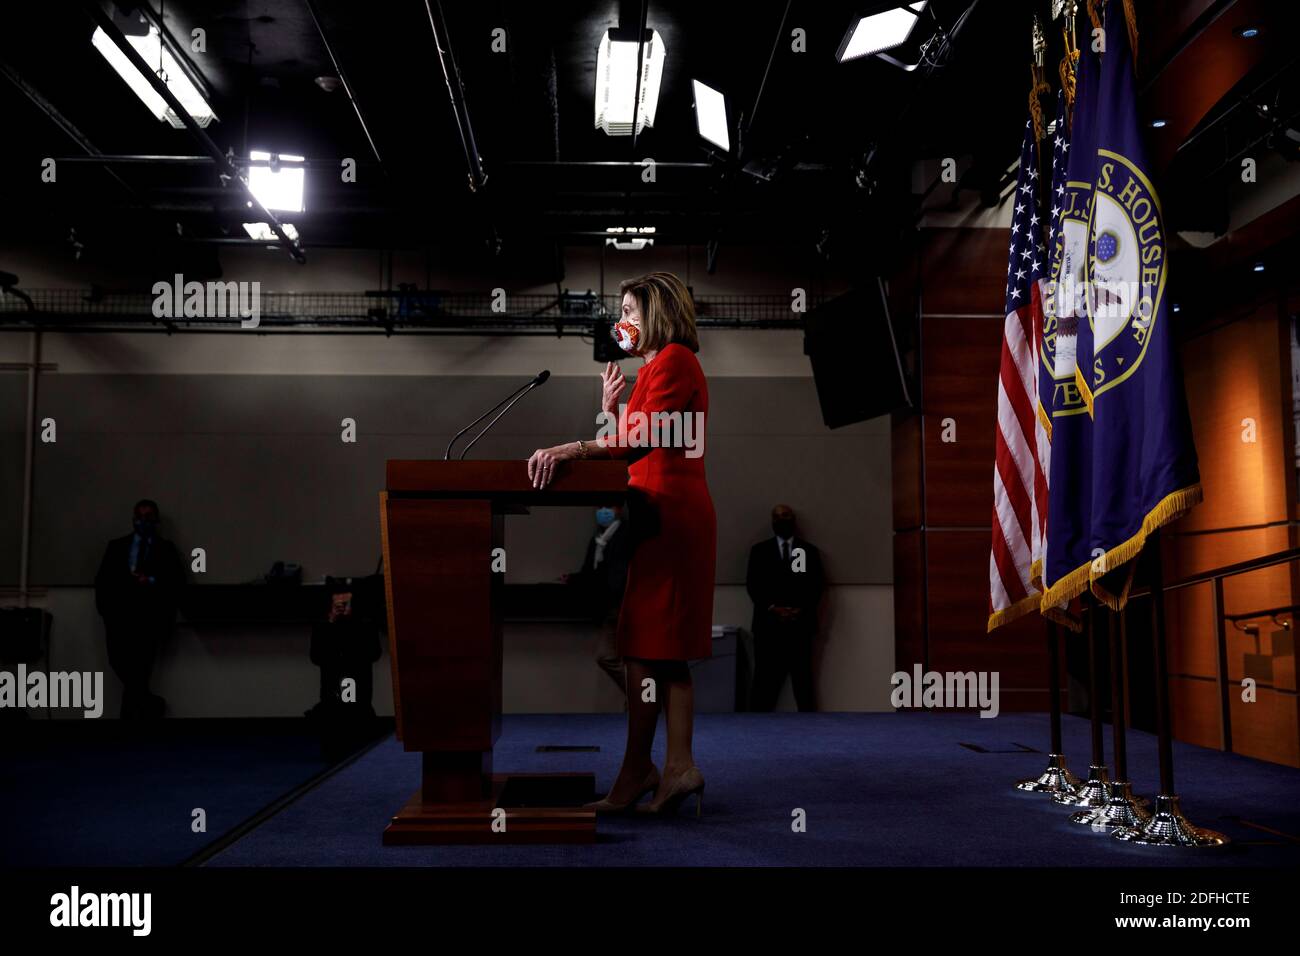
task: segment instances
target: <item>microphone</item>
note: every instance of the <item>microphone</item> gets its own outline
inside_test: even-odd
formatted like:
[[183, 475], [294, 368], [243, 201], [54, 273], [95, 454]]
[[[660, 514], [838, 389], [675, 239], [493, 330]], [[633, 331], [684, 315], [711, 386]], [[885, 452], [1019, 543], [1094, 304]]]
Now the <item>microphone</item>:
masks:
[[550, 375], [549, 370], [543, 370], [529, 382], [517, 389], [496, 405], [488, 410], [458, 432], [448, 445], [443, 460], [450, 460], [451, 453], [454, 445], [462, 436], [489, 415], [504, 405], [506, 406], [466, 447], [460, 456], [461, 461], [469, 450], [523, 395], [547, 381]]

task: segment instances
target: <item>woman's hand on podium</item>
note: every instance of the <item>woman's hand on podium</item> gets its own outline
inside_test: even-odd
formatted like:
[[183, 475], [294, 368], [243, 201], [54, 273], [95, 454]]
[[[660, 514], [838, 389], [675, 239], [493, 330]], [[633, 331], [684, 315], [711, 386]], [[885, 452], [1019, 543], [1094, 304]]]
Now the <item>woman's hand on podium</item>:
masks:
[[545, 488], [554, 477], [555, 469], [559, 462], [579, 457], [579, 446], [576, 441], [535, 451], [528, 461], [527, 465], [529, 478], [535, 489]]

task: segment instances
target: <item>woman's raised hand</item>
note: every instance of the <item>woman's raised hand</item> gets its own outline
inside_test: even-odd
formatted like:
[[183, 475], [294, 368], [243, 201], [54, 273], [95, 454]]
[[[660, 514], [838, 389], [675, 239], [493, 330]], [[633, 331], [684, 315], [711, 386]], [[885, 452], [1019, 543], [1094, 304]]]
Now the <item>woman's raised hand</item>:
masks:
[[602, 376], [602, 409], [605, 413], [617, 416], [619, 400], [626, 387], [626, 382], [620, 366], [613, 362], [608, 362]]

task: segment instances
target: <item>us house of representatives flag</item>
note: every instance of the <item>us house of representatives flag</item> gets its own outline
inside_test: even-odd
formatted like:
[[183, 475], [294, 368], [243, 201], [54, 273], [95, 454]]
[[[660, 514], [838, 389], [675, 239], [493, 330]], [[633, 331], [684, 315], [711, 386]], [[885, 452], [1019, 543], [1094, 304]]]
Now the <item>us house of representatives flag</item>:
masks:
[[1105, 3], [1105, 43], [1097, 92], [1094, 197], [1089, 255], [1092, 294], [1085, 297], [1089, 321], [1080, 324], [1080, 390], [1091, 411], [1093, 427], [1090, 550], [1095, 557], [1088, 570], [1092, 593], [1113, 609], [1125, 605], [1138, 555], [1151, 532], [1179, 517], [1201, 500], [1200, 478], [1176, 351], [1170, 329], [1167, 284], [1167, 234], [1159, 200], [1150, 178], [1136, 107], [1133, 55], [1122, 0]]
[[1048, 515], [1041, 605], [1043, 614], [1078, 630], [1077, 619], [1062, 608], [1089, 587], [1093, 464], [1093, 425], [1077, 373], [1080, 362], [1090, 366], [1089, 340], [1079, 333], [1088, 320], [1084, 303], [1089, 274], [1088, 241], [1096, 167], [1095, 118], [1099, 81], [1097, 55], [1086, 41], [1080, 45], [1073, 111], [1068, 131], [1056, 130], [1062, 137], [1058, 162], [1064, 164], [1064, 175], [1055, 170], [1050, 214], [1053, 218], [1051, 260], [1045, 308], [1042, 362], [1050, 369], [1051, 452], [1048, 491]]

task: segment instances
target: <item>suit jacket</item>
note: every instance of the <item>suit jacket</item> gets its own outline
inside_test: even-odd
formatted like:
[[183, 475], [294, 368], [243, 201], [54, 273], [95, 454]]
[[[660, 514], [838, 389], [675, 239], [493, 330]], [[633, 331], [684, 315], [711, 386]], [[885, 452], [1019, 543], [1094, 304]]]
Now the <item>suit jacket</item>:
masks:
[[[815, 633], [817, 628], [817, 612], [825, 581], [819, 549], [802, 539], [795, 536], [791, 548], [803, 548], [806, 558], [806, 568], [800, 572], [792, 570], [790, 561], [782, 561], [777, 537], [773, 536], [753, 546], [749, 558], [746, 579], [746, 588], [755, 606], [752, 630], [756, 637], [781, 631], [797, 636], [807, 636]], [[802, 612], [793, 622], [786, 624], [766, 609], [774, 605], [800, 608]]]
[[596, 612], [601, 615], [618, 607], [621, 603], [627, 580], [628, 568], [632, 547], [631, 533], [628, 521], [624, 518], [607, 541], [599, 568], [594, 568], [595, 548], [595, 538], [589, 539], [582, 567], [575, 576], [575, 583], [589, 590]]
[[140, 572], [152, 576], [155, 582], [148, 584], [139, 584], [130, 569], [130, 552], [134, 533], [108, 542], [95, 579], [96, 609], [104, 619], [127, 617], [149, 620], [158, 623], [169, 623], [174, 619], [184, 581], [184, 572], [177, 550], [171, 542], [157, 536], [152, 540], [139, 567]]

